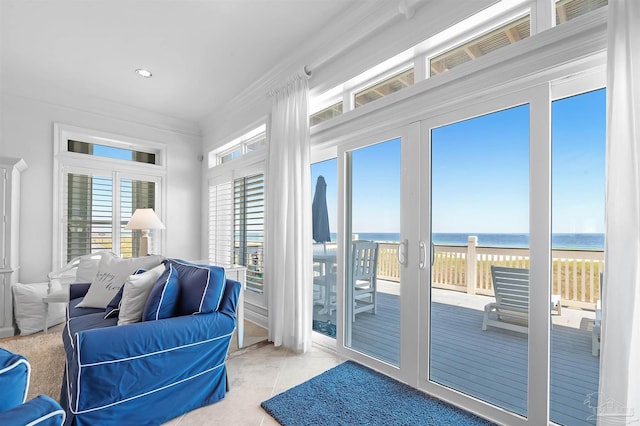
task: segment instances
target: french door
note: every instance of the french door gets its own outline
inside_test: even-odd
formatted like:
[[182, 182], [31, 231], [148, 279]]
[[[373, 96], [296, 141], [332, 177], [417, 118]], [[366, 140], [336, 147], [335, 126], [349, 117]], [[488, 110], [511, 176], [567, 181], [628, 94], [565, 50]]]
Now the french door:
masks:
[[338, 257], [344, 261], [338, 263], [338, 310], [340, 317], [337, 338], [338, 349], [347, 353], [353, 358], [406, 382], [416, 383], [413, 366], [417, 363], [416, 352], [407, 350], [417, 334], [418, 326], [413, 318], [418, 309], [418, 270], [409, 266], [417, 261], [417, 253], [409, 250], [410, 238], [414, 240], [418, 229], [416, 198], [412, 196], [412, 182], [406, 165], [415, 161], [419, 126], [416, 124], [380, 133], [345, 144], [338, 153], [338, 165], [339, 185], [344, 191], [338, 202], [338, 210], [344, 212], [339, 221]]
[[[531, 205], [531, 109], [528, 98], [521, 100], [512, 98], [475, 108], [467, 108], [422, 123], [420, 159], [421, 235], [431, 249], [430, 267], [421, 270], [423, 337], [420, 368], [421, 387], [459, 404], [464, 404], [488, 415], [509, 416], [509, 424], [529, 417], [529, 351], [532, 328], [528, 325], [531, 300], [528, 275], [535, 277], [530, 252], [532, 240], [530, 217]], [[508, 274], [505, 286], [507, 306], [498, 305], [494, 296], [492, 273], [494, 266], [504, 267]], [[543, 277], [537, 287], [543, 287], [546, 281]], [[488, 248], [501, 244], [504, 248]]]
[[[459, 106], [399, 128], [362, 137], [341, 146], [338, 151], [337, 337], [338, 351], [410, 385], [497, 422], [512, 425], [547, 424], [595, 424], [598, 386], [598, 347], [592, 345], [593, 312], [569, 309], [596, 301], [598, 292], [598, 253], [557, 248], [551, 238], [566, 231], [566, 224], [583, 225], [582, 236], [602, 215], [603, 191], [589, 176], [595, 172], [597, 184], [602, 185], [603, 130], [571, 131], [578, 119], [570, 114], [579, 113], [582, 128], [603, 121], [604, 92], [581, 95], [575, 84], [561, 92], [558, 85], [543, 84], [528, 89]], [[366, 297], [363, 301], [377, 306], [359, 311], [362, 304], [353, 288], [359, 284], [356, 275], [364, 264], [354, 248], [363, 240], [377, 243], [376, 301]], [[567, 210], [565, 200], [576, 196], [576, 184], [589, 183], [590, 191], [582, 190], [580, 200], [590, 200], [587, 208]], [[499, 267], [507, 270], [506, 290], [497, 288]], [[577, 254], [591, 263], [578, 263]], [[569, 223], [560, 219], [570, 213]], [[573, 284], [563, 284], [573, 275]]]

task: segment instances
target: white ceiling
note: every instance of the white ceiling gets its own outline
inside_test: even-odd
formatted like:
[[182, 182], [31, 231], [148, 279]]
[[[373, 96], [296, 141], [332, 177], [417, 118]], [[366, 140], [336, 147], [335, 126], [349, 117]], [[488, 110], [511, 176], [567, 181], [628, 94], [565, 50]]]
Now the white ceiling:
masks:
[[[177, 118], [196, 122], [222, 106], [267, 71], [276, 66], [307, 41], [320, 34], [330, 22], [350, 7], [364, 0], [75, 0], [0, 0], [2, 9], [1, 48], [3, 90], [31, 96], [45, 95], [47, 91], [66, 91], [70, 94], [104, 99]], [[134, 69], [142, 67], [152, 70], [153, 78], [145, 79], [135, 74]]]

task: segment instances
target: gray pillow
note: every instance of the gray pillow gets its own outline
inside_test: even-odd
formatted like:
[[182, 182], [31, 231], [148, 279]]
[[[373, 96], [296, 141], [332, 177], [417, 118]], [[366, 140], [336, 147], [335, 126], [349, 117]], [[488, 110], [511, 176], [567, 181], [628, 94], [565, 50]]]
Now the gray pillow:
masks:
[[120, 309], [118, 319], [118, 325], [122, 325], [129, 324], [141, 321], [144, 308], [150, 292], [156, 282], [165, 270], [165, 265], [161, 264], [141, 274], [130, 275], [125, 282], [123, 289], [122, 299], [120, 303]]

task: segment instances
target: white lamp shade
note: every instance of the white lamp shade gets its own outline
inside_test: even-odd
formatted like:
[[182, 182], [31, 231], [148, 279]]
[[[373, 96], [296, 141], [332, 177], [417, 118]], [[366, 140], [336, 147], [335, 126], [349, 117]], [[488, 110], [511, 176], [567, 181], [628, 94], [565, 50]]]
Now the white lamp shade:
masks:
[[165, 229], [164, 225], [161, 221], [156, 214], [153, 209], [149, 208], [136, 209], [136, 210], [127, 224], [126, 229], [138, 230], [159, 229]]

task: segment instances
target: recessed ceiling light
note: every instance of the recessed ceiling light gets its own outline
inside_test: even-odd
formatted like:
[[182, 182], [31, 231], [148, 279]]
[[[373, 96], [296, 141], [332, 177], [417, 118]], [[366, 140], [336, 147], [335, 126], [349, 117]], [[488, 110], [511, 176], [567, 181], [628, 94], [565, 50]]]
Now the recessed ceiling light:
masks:
[[149, 70], [140, 68], [142, 69], [136, 69], [135, 72], [139, 75], [145, 78], [148, 78], [152, 77], [152, 74]]

